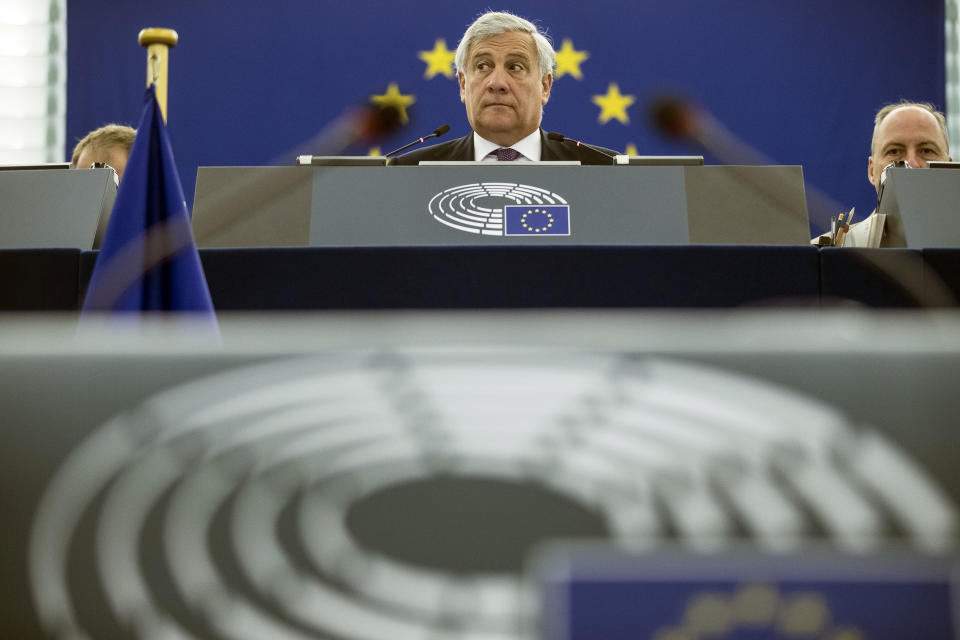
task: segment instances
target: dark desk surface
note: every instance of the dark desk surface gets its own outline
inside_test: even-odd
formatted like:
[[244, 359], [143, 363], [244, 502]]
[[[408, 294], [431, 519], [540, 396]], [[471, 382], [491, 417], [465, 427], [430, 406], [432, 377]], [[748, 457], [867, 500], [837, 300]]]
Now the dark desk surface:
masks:
[[960, 299], [960, 249], [841, 249], [825, 248], [820, 252], [821, 297], [824, 304], [829, 305], [839, 301], [853, 301], [870, 307], [887, 308], [907, 308], [957, 306]]
[[[960, 293], [960, 249], [907, 250], [819, 249], [812, 247], [721, 246], [555, 247], [453, 247], [209, 249], [199, 251], [217, 310], [434, 309], [513, 308], [729, 308], [750, 305], [831, 306], [851, 303], [873, 307], [956, 306]], [[0, 311], [69, 311], [79, 309], [97, 254], [73, 249], [0, 250]]]
[[81, 251], [77, 249], [15, 249], [0, 251], [0, 311], [70, 311], [78, 309], [79, 291], [79, 268]]
[[809, 248], [759, 247], [548, 247], [446, 248], [211, 250], [200, 252], [217, 309], [356, 309], [381, 308], [731, 307], [784, 298], [817, 299], [817, 252]]

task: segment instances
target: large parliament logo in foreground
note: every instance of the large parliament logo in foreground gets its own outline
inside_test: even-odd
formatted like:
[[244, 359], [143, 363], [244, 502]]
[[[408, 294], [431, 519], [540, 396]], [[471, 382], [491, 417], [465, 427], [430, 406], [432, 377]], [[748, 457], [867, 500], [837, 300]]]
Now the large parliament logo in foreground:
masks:
[[[105, 423], [76, 446], [53, 477], [38, 508], [30, 537], [29, 576], [35, 606], [46, 629], [55, 637], [329, 638], [528, 638], [533, 636], [534, 591], [522, 575], [532, 549], [553, 538], [591, 539], [654, 550], [664, 542], [717, 552], [741, 545], [780, 551], [803, 550], [809, 541], [870, 556], [892, 541], [911, 548], [938, 551], [949, 547], [958, 525], [954, 504], [897, 445], [870, 428], [856, 428], [836, 409], [769, 383], [705, 365], [622, 353], [598, 354], [543, 350], [503, 352], [395, 350], [362, 352], [281, 361], [224, 372], [160, 393]], [[634, 637], [685, 638], [688, 630], [704, 633], [701, 609], [737, 614], [738, 584], [709, 571], [666, 580], [652, 576], [639, 595], [628, 592], [622, 622]], [[760, 605], [783, 601], [785, 609], [753, 618], [785, 629], [860, 633], [876, 626], [862, 614], [883, 607], [887, 629], [901, 629], [888, 592], [865, 589], [855, 598], [832, 598], [830, 587], [779, 584], [776, 574], [753, 571], [750, 584], [765, 584]], [[927, 608], [934, 631], [949, 628], [949, 603], [941, 587]], [[604, 595], [601, 613], [617, 602]]]

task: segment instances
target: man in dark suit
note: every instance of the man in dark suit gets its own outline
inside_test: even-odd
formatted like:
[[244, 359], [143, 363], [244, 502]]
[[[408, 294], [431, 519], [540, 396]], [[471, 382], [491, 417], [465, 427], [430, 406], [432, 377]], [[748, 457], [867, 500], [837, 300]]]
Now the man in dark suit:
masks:
[[603, 153], [616, 154], [609, 150], [599, 153], [580, 146], [571, 141], [551, 140], [540, 128], [543, 107], [550, 97], [556, 60], [552, 45], [531, 22], [505, 12], [488, 12], [477, 19], [466, 31], [457, 48], [456, 61], [461, 101], [465, 104], [467, 117], [473, 130], [472, 134], [459, 139], [416, 150], [393, 159], [390, 164], [413, 165], [425, 160], [444, 161], [514, 161], [580, 160], [583, 164], [613, 164]]

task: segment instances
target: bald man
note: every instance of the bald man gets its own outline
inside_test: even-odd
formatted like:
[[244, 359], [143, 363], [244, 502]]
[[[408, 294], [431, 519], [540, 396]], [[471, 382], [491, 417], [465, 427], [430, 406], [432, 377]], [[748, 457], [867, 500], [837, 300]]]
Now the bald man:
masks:
[[[945, 116], [930, 103], [906, 102], [885, 105], [877, 112], [871, 146], [871, 154], [868, 160], [868, 180], [879, 191], [882, 172], [890, 164], [899, 161], [904, 161], [914, 168], [925, 168], [930, 161], [951, 161]], [[865, 246], [876, 217], [875, 212], [861, 222], [854, 224], [843, 240], [843, 246]]]

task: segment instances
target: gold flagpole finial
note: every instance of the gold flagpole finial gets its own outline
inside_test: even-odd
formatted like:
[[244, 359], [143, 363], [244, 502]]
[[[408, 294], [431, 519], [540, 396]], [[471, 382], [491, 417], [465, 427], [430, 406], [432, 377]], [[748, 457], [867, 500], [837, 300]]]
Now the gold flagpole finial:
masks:
[[178, 34], [173, 29], [159, 28], [146, 28], [141, 30], [138, 36], [138, 41], [140, 45], [147, 48], [147, 85], [156, 84], [156, 94], [163, 118], [167, 120], [168, 55], [170, 49], [178, 43]]

